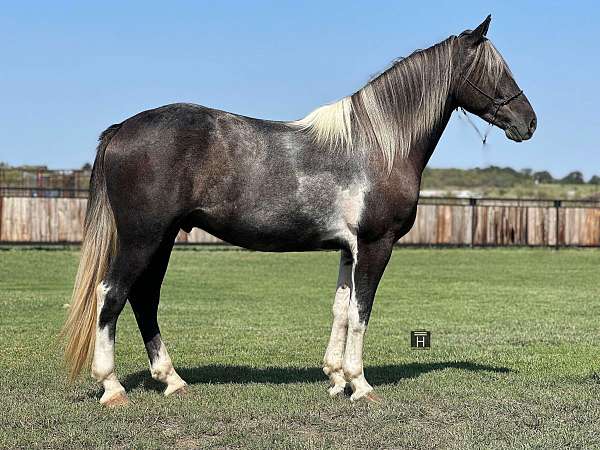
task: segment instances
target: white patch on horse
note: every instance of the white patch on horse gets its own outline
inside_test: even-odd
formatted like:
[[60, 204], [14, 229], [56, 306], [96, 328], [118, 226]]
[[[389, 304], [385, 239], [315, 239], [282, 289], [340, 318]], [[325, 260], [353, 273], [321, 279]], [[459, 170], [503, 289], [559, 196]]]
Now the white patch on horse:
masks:
[[363, 183], [351, 185], [347, 190], [341, 190], [338, 194], [338, 203], [345, 223], [349, 230], [355, 235], [354, 238], [356, 238], [356, 233], [364, 206], [364, 199], [367, 189], [367, 182], [361, 182]]
[[364, 207], [364, 201], [368, 188], [368, 184], [365, 179], [350, 185], [346, 188], [338, 188], [335, 201], [335, 213], [333, 223], [330, 224], [330, 228], [333, 235], [347, 243], [349, 249], [352, 254], [355, 262], [356, 261], [357, 245], [357, 231]]
[[178, 375], [173, 366], [165, 345], [161, 340], [158, 352], [154, 360], [150, 362], [150, 371], [153, 378], [167, 384], [167, 387], [163, 394], [167, 396], [185, 387], [187, 383]]
[[100, 400], [100, 404], [105, 404], [116, 398], [125, 394], [125, 390], [118, 380], [114, 372], [114, 341], [110, 338], [108, 325], [100, 329], [99, 322], [100, 314], [104, 305], [106, 296], [111, 288], [103, 282], [98, 285], [96, 290], [97, 300], [97, 317], [95, 346], [92, 367], [92, 375], [97, 381], [102, 383], [104, 388], [104, 392]]

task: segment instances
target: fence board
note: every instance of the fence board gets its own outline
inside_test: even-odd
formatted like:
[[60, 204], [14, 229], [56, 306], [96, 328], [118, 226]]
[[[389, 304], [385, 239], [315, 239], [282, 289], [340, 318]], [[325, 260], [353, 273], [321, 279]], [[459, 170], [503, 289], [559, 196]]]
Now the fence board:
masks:
[[600, 222], [600, 209], [584, 208], [569, 208], [564, 210], [564, 231], [562, 232], [564, 245], [571, 246], [600, 246], [600, 228], [598, 225]]
[[556, 245], [556, 209], [547, 207], [529, 207], [527, 214], [527, 244], [534, 246], [552, 246]]

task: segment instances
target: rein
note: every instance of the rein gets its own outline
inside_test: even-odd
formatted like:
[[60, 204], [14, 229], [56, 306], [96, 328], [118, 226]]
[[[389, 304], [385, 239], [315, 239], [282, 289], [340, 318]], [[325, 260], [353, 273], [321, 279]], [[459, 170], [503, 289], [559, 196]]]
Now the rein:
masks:
[[476, 125], [470, 118], [464, 108], [460, 108], [469, 123], [475, 130], [481, 139], [484, 146], [485, 145], [490, 131], [494, 124], [497, 115], [501, 107], [505, 106], [523, 94], [523, 89], [510, 97], [503, 99], [496, 99], [481, 89], [467, 77], [463, 75], [464, 81], [467, 83], [482, 95], [490, 100], [492, 104], [496, 106], [494, 113], [485, 134], [482, 134], [478, 127]]

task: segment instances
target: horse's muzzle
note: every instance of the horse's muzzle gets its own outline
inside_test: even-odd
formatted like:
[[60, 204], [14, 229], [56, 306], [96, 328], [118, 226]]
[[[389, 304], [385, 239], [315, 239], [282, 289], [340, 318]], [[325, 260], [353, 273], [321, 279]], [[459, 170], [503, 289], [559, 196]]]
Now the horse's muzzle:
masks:
[[533, 117], [526, 126], [519, 126], [513, 125], [506, 128], [505, 133], [508, 138], [516, 142], [524, 141], [530, 139], [535, 131], [537, 126], [537, 121], [536, 117]]

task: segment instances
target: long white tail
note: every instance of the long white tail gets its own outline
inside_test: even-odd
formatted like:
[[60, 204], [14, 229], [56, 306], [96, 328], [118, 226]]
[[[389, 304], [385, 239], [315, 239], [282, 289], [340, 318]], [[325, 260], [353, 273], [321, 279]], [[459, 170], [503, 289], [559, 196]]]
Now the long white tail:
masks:
[[90, 195], [85, 218], [80, 260], [69, 310], [69, 314], [63, 328], [62, 333], [66, 341], [65, 352], [65, 358], [70, 379], [76, 378], [83, 368], [89, 364], [94, 351], [96, 331], [97, 313], [97, 307], [96, 288], [105, 276], [112, 256], [116, 250], [117, 236], [114, 215], [108, 200], [104, 170], [104, 154], [107, 146], [113, 136], [119, 129], [121, 125], [112, 125], [100, 137], [90, 185]]

